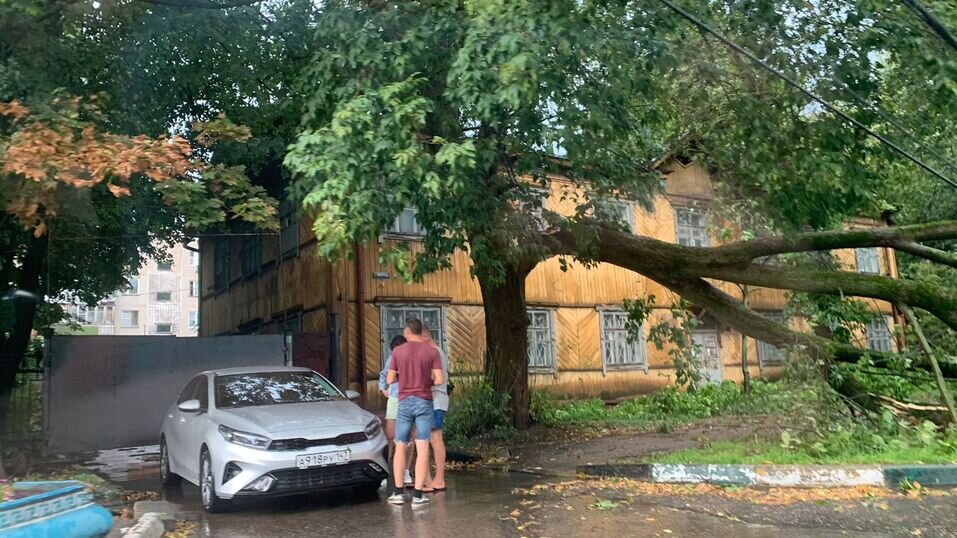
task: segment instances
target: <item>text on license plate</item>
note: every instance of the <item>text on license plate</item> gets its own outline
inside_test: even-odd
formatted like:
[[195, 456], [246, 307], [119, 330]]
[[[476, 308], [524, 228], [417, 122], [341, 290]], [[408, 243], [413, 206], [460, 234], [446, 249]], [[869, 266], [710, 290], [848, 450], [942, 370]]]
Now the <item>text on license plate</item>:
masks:
[[296, 466], [301, 469], [311, 467], [333, 465], [348, 463], [350, 460], [350, 450], [340, 450], [313, 454], [299, 455], [296, 458]]

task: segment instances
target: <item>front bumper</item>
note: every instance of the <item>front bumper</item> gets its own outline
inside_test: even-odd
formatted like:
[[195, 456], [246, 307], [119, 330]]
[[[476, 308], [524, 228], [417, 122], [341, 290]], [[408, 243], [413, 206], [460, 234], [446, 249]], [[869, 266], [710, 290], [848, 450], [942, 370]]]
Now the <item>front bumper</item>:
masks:
[[[215, 439], [211, 440], [210, 450], [216, 485], [216, 494], [225, 500], [233, 497], [287, 495], [345, 487], [378, 484], [388, 476], [388, 445], [384, 435], [380, 433], [375, 437], [363, 442], [348, 445], [285, 451], [274, 451], [254, 449]], [[296, 456], [312, 453], [345, 449], [350, 450], [350, 463], [300, 469], [296, 467]], [[257, 491], [249, 488], [250, 484], [266, 475], [270, 475], [274, 480], [268, 491]], [[231, 462], [238, 466], [241, 471], [224, 481], [226, 466]]]

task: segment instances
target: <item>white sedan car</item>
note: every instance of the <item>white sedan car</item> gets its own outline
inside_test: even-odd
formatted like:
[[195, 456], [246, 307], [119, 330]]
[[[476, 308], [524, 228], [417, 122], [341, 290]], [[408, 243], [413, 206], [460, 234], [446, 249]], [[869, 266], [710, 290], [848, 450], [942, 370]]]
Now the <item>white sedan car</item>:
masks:
[[176, 485], [182, 478], [201, 487], [203, 508], [211, 513], [226, 508], [233, 498], [243, 496], [288, 495], [344, 487], [376, 490], [387, 475], [388, 446], [378, 418], [351, 402], [358, 394], [350, 390], [345, 395], [318, 373], [306, 368], [278, 367], [224, 369], [200, 373], [188, 383], [165, 417], [160, 434], [161, 476], [164, 485]]

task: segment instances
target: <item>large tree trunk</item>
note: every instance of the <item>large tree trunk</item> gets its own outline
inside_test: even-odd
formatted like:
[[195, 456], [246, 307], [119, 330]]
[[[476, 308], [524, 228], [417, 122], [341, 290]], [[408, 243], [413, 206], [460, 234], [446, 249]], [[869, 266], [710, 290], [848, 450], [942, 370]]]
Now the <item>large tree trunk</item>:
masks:
[[528, 383], [527, 334], [527, 319], [525, 297], [525, 280], [528, 270], [507, 266], [503, 280], [493, 280], [481, 275], [478, 280], [482, 291], [487, 345], [485, 369], [486, 378], [498, 394], [507, 394], [510, 398], [511, 413], [515, 428], [526, 428], [530, 423], [529, 411], [530, 395]]
[[[6, 427], [12, 392], [16, 379], [16, 374], [28, 348], [33, 328], [34, 318], [38, 305], [32, 300], [12, 298], [14, 315], [13, 325], [7, 337], [3, 339], [2, 354], [0, 358], [0, 422], [1, 430]], [[31, 292], [35, 294], [39, 293], [41, 271], [47, 252], [47, 241], [46, 236], [32, 240], [23, 259], [16, 282], [17, 289]]]

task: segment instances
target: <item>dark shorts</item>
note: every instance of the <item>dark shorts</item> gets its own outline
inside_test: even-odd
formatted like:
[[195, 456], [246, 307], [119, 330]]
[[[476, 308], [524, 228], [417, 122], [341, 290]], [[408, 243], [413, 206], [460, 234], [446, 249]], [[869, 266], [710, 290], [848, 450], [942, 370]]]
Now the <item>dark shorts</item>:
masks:
[[445, 410], [434, 409], [433, 412], [432, 430], [443, 430], [444, 419], [446, 414]]

